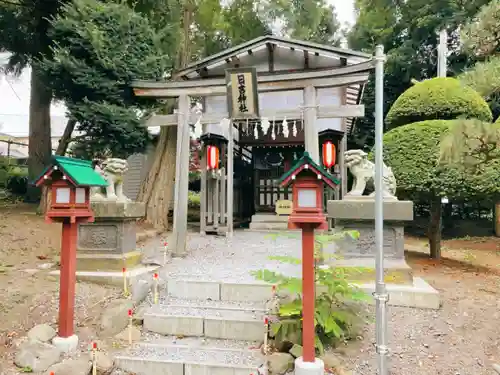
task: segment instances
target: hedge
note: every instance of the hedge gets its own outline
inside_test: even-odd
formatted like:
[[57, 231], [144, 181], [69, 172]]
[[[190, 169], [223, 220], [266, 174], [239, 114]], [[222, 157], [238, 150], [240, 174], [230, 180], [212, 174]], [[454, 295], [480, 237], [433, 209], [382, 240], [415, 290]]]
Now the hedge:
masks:
[[476, 92], [472, 89], [463, 85], [457, 80], [453, 78], [433, 78], [417, 83], [399, 96], [390, 109], [386, 117], [386, 123], [389, 129], [403, 125], [428, 120], [448, 120], [460, 118], [472, 118], [492, 122], [492, 113], [486, 101]]
[[384, 159], [387, 165], [391, 167], [396, 178], [398, 188], [397, 192], [399, 197], [419, 201], [426, 200], [433, 196], [446, 196], [457, 201], [480, 199], [495, 200], [500, 194], [500, 161], [489, 162], [481, 173], [470, 174], [456, 168], [438, 164], [439, 148], [442, 137], [447, 133], [454, 120], [430, 120], [401, 126], [391, 130], [384, 135]]

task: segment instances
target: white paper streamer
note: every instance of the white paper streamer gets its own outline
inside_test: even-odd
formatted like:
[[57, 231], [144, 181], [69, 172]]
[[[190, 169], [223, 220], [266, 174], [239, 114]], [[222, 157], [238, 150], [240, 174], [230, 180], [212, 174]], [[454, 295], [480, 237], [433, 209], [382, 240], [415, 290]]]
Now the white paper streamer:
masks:
[[292, 128], [292, 133], [293, 137], [296, 137], [297, 135], [297, 128], [296, 121], [294, 120]]
[[283, 136], [286, 138], [290, 137], [289, 136], [288, 121], [287, 123], [286, 117], [285, 117], [282, 123], [283, 131]]
[[276, 138], [276, 134], [275, 129], [276, 131], [276, 125], [275, 118], [273, 118], [272, 125], [272, 129], [271, 136], [274, 141]]
[[262, 118], [261, 121], [261, 125], [264, 136], [266, 135], [268, 131], [271, 124], [270, 123], [268, 119], [268, 118]]

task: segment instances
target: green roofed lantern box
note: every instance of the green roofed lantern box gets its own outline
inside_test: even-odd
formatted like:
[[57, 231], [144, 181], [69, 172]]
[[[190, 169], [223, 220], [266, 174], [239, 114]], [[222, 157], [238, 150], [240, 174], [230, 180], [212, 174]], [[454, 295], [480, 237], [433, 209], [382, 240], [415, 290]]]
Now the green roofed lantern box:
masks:
[[288, 225], [289, 229], [295, 229], [304, 228], [304, 226], [313, 226], [317, 229], [327, 229], [327, 225], [323, 207], [323, 188], [325, 184], [332, 188], [334, 188], [341, 182], [312, 160], [309, 154], [306, 151], [303, 156], [283, 175], [279, 181], [281, 186], [287, 186], [292, 184], [293, 207], [293, 211], [289, 218]]
[[90, 207], [90, 187], [105, 187], [109, 183], [97, 172], [94, 169], [91, 161], [70, 158], [66, 157], [56, 156], [45, 170], [34, 182], [37, 187], [43, 185], [51, 188], [51, 203], [46, 214], [46, 220], [50, 222], [68, 220], [73, 223], [78, 219], [79, 223], [83, 220], [92, 223], [94, 219], [94, 215]]

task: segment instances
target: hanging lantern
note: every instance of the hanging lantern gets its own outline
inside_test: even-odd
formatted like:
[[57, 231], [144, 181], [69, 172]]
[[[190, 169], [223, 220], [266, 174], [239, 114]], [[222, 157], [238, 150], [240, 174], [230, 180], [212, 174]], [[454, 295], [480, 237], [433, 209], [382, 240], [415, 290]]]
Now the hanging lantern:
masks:
[[323, 143], [323, 164], [326, 168], [330, 168], [335, 164], [336, 158], [335, 145], [330, 141], [326, 141], [328, 142]]
[[207, 168], [208, 170], [213, 169], [218, 169], [219, 165], [219, 148], [216, 146], [212, 145], [208, 145], [207, 148]]

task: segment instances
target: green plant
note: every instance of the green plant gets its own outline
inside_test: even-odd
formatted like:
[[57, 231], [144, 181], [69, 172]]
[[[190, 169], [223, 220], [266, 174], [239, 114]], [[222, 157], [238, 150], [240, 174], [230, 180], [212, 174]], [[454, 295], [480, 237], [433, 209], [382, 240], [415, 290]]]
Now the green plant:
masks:
[[[360, 234], [356, 231], [348, 231], [339, 233], [315, 236], [315, 256], [316, 260], [315, 271], [317, 290], [315, 302], [316, 348], [322, 354], [326, 345], [333, 345], [352, 336], [353, 330], [360, 318], [358, 301], [368, 301], [368, 295], [349, 282], [349, 276], [354, 272], [363, 272], [361, 268], [354, 269], [334, 266], [325, 262], [339, 256], [324, 253], [324, 244], [342, 239], [347, 236], [357, 240]], [[278, 291], [286, 290], [293, 298], [279, 306], [279, 321], [271, 324], [272, 333], [276, 337], [294, 342], [301, 342], [302, 320], [302, 278], [288, 276], [265, 269], [251, 272], [256, 279], [276, 285]], [[301, 264], [301, 259], [285, 256], [272, 256], [268, 259], [296, 265]]]
[[457, 79], [451, 78], [432, 78], [415, 84], [398, 97], [390, 109], [386, 117], [386, 123], [389, 128], [394, 128], [403, 125], [428, 120], [448, 120], [461, 118], [474, 119], [490, 122], [492, 121], [492, 113], [486, 101], [475, 91], [469, 87], [462, 84]]
[[200, 206], [200, 193], [189, 191], [188, 194], [188, 207], [193, 208], [199, 208]]

